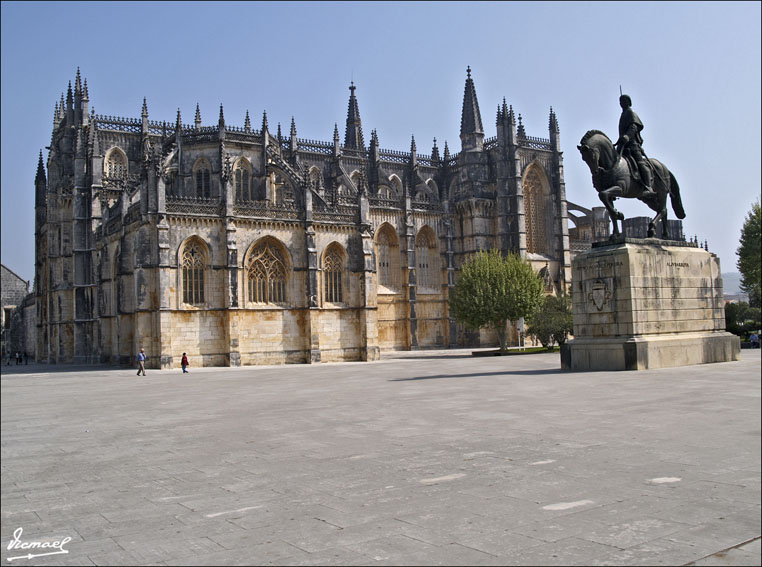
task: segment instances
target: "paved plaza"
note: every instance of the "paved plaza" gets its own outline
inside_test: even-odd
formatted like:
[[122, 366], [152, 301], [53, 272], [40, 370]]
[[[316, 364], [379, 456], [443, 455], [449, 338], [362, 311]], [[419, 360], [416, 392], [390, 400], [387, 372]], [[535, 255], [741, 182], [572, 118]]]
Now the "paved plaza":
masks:
[[[468, 350], [386, 353], [380, 362], [194, 369], [189, 372], [148, 370], [145, 378], [128, 369], [31, 365], [2, 367], [2, 563], [15, 565], [600, 565], [760, 565], [760, 351], [743, 350], [738, 362], [634, 372], [561, 373], [558, 354], [473, 358]], [[44, 548], [20, 547], [35, 542], [49, 544]]]

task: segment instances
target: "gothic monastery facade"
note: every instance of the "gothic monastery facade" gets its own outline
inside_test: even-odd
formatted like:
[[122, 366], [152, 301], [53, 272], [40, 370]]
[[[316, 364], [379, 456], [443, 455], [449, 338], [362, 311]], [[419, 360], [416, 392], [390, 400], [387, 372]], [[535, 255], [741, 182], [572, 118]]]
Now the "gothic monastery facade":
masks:
[[193, 125], [183, 124], [179, 110], [175, 122], [150, 121], [145, 99], [140, 118], [118, 118], [91, 113], [87, 85], [77, 70], [74, 87], [56, 105], [47, 169], [40, 154], [36, 180], [36, 275], [37, 360], [52, 363], [131, 363], [140, 347], [146, 350], [149, 368], [174, 368], [185, 351], [192, 366], [231, 366], [275, 363], [378, 359], [382, 350], [495, 345], [495, 333], [466, 331], [449, 314], [447, 301], [461, 265], [475, 251], [493, 248], [524, 255], [543, 276], [549, 292], [567, 287], [570, 280], [570, 256], [564, 178], [557, 117], [551, 108], [547, 138], [530, 137], [505, 100], [498, 106], [495, 137], [486, 138], [470, 68], [465, 83], [460, 130], [461, 150], [455, 154], [434, 144], [430, 155], [418, 154], [414, 138], [408, 152], [381, 149], [375, 130], [366, 146], [354, 83], [351, 87], [343, 144], [337, 127], [331, 142], [298, 139], [294, 120], [287, 135], [271, 131], [265, 114], [259, 129], [252, 128], [248, 114], [242, 127], [227, 124], [221, 105], [217, 125], [202, 125], [198, 107]]

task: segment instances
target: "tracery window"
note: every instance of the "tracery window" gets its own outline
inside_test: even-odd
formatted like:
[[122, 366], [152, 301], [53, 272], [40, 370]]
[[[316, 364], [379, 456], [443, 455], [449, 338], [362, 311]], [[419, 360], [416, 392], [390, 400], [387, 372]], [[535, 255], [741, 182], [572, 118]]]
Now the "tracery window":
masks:
[[191, 242], [185, 246], [182, 256], [182, 273], [183, 303], [191, 305], [199, 305], [204, 303], [204, 279], [205, 257], [204, 251], [201, 245], [197, 242]]
[[400, 268], [399, 247], [396, 235], [390, 226], [386, 225], [378, 232], [377, 247], [377, 267], [379, 284], [391, 288], [395, 288], [399, 286], [400, 278]]
[[127, 176], [127, 163], [126, 156], [118, 149], [113, 149], [108, 155], [106, 163], [106, 177], [113, 179], [125, 179]]
[[391, 175], [389, 179], [393, 189], [393, 194], [394, 192], [393, 198], [400, 197], [403, 193], [403, 186], [401, 181], [397, 175]]
[[237, 201], [248, 201], [253, 199], [253, 195], [251, 191], [251, 175], [249, 167], [245, 162], [242, 161], [237, 164], [235, 171], [235, 193]]
[[380, 185], [378, 189], [378, 197], [384, 199], [393, 199], [394, 197], [392, 190], [389, 186], [385, 185]]
[[527, 252], [544, 254], [548, 252], [549, 244], [547, 214], [548, 216], [549, 199], [542, 179], [538, 173], [536, 166], [531, 166], [526, 174], [523, 184]]
[[343, 302], [344, 292], [343, 278], [344, 276], [344, 255], [339, 244], [333, 244], [327, 249], [324, 257], [323, 266], [324, 302], [339, 303]]
[[438, 289], [440, 284], [438, 276], [438, 259], [436, 238], [431, 229], [425, 226], [418, 234], [416, 238], [416, 247], [417, 285], [422, 288], [434, 289]]
[[266, 239], [255, 247], [250, 256], [247, 269], [248, 293], [249, 302], [269, 304], [285, 303], [286, 299], [287, 269], [282, 250], [271, 239]]
[[204, 159], [198, 159], [193, 168], [194, 177], [195, 181], [196, 195], [197, 198], [205, 198], [207, 199], [211, 197], [211, 167], [208, 161]]
[[311, 187], [315, 190], [322, 193], [323, 189], [322, 182], [322, 176], [319, 169], [315, 167], [312, 167], [309, 172], [309, 182]]

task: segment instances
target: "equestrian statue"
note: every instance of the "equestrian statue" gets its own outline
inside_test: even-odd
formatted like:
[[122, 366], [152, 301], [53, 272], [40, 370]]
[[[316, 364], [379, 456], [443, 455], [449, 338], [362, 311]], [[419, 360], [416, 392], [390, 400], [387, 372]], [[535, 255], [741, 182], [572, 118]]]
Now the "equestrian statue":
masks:
[[626, 94], [620, 96], [620, 104], [623, 109], [619, 124], [619, 137], [615, 145], [602, 131], [590, 130], [583, 137], [578, 148], [583, 159], [590, 169], [594, 186], [612, 221], [612, 240], [620, 235], [618, 221], [624, 220], [624, 215], [614, 207], [615, 198], [638, 198], [658, 214], [649, 222], [648, 237], [655, 237], [657, 221], [662, 220], [662, 238], [667, 240], [667, 196], [669, 196], [675, 214], [680, 220], [686, 217], [680, 197], [679, 186], [674, 176], [664, 164], [655, 159], [647, 158], [642, 149], [643, 140], [640, 133], [644, 126], [632, 108], [631, 98]]

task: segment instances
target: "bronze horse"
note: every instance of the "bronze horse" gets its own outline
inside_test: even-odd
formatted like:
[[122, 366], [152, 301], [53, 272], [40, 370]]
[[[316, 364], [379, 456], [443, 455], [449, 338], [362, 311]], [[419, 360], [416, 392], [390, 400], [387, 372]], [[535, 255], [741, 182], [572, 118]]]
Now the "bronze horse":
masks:
[[644, 187], [640, 181], [634, 178], [626, 160], [619, 154], [611, 141], [602, 131], [590, 130], [585, 134], [577, 147], [592, 174], [593, 184], [607, 210], [612, 221], [613, 229], [612, 239], [620, 234], [618, 222], [624, 220], [624, 215], [615, 208], [613, 203], [616, 198], [638, 198], [657, 213], [649, 224], [648, 237], [654, 237], [656, 222], [662, 220], [662, 238], [667, 239], [667, 210], [666, 201], [669, 194], [674, 212], [678, 219], [686, 218], [681, 200], [679, 186], [674, 176], [665, 165], [655, 159], [648, 159], [654, 173], [653, 187], [654, 193], [644, 194]]

